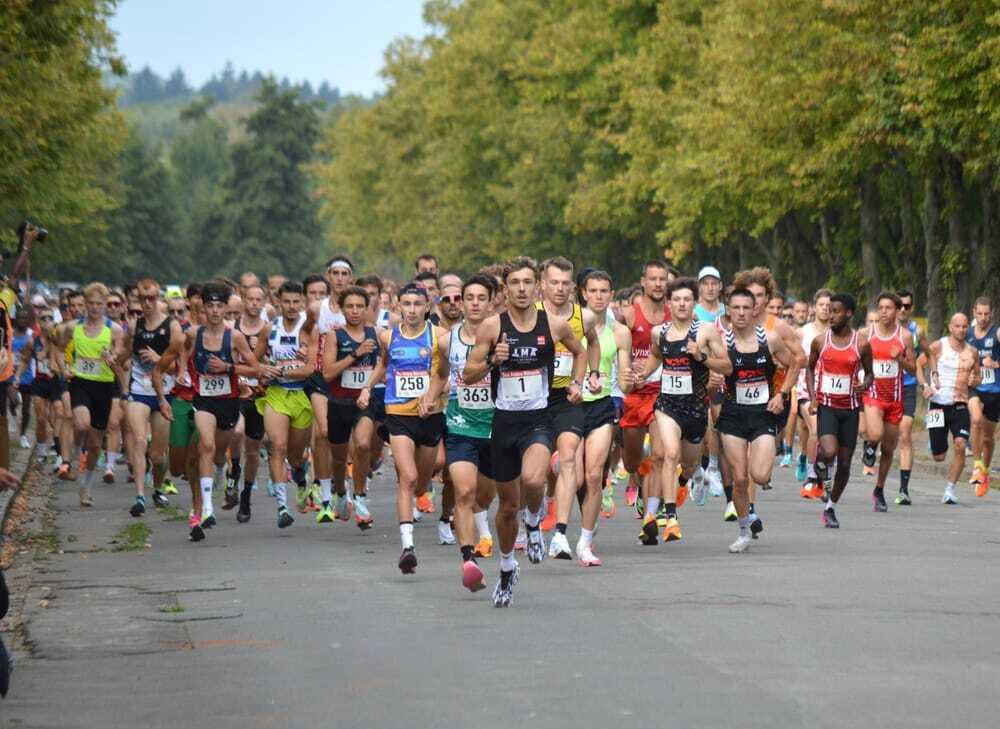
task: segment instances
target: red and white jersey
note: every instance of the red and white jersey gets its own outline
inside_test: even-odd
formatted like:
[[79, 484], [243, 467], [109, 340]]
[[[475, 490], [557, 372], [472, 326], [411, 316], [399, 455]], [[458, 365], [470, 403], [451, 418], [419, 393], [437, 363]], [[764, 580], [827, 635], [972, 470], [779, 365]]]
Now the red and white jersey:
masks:
[[857, 344], [858, 332], [854, 330], [847, 346], [839, 347], [832, 342], [832, 330], [828, 330], [820, 351], [815, 372], [818, 386], [817, 395], [817, 402], [822, 405], [836, 409], [855, 410], [860, 407], [861, 401], [854, 388], [861, 365], [861, 355]]
[[898, 323], [895, 331], [886, 339], [878, 335], [876, 325], [869, 328], [868, 336], [872, 352], [874, 379], [871, 387], [867, 393], [868, 397], [884, 403], [891, 403], [901, 401], [903, 396], [903, 370], [898, 356], [904, 351], [904, 345]]

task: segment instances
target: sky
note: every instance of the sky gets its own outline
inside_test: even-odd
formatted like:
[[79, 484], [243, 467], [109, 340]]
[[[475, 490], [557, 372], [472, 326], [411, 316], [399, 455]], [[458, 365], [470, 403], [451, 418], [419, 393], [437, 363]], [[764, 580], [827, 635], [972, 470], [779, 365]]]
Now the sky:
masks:
[[407, 35], [419, 37], [427, 33], [421, 17], [422, 0], [121, 0], [110, 24], [118, 36], [117, 45], [130, 70], [136, 71], [147, 65], [164, 78], [179, 65], [192, 85], [199, 86], [231, 60], [236, 70], [271, 72], [278, 78], [287, 77], [293, 82], [309, 81], [315, 87], [325, 79], [343, 92], [368, 95], [385, 89], [379, 74], [385, 47], [396, 37]]

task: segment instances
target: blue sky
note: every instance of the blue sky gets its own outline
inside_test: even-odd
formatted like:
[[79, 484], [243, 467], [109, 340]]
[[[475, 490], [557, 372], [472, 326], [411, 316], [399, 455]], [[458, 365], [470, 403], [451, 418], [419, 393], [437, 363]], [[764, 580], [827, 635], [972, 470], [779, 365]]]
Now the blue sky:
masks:
[[147, 65], [163, 77], [179, 65], [193, 85], [200, 85], [230, 60], [238, 71], [259, 69], [296, 82], [308, 80], [315, 86], [325, 79], [345, 92], [367, 94], [384, 89], [378, 74], [384, 48], [395, 38], [402, 35], [421, 36], [427, 31], [421, 19], [422, 0], [219, 0], [121, 0], [111, 25], [118, 35], [118, 48], [132, 71]]

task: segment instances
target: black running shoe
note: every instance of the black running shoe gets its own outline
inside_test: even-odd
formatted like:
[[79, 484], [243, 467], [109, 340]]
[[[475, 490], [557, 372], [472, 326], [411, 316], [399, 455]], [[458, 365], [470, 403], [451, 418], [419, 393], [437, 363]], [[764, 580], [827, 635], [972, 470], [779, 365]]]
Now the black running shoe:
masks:
[[874, 490], [872, 496], [873, 504], [873, 508], [875, 512], [883, 513], [888, 511], [887, 504], [884, 497], [884, 492], [880, 490]]
[[288, 527], [295, 521], [288, 509], [283, 507], [278, 510], [277, 522], [278, 528], [283, 529]]
[[202, 519], [201, 526], [205, 529], [209, 529], [214, 527], [217, 523], [213, 513], [207, 517]]
[[835, 529], [839, 529], [839, 522], [836, 517], [834, 509], [824, 509], [821, 516], [821, 520], [826, 528]]
[[765, 529], [763, 523], [758, 514], [752, 514], [754, 520], [750, 522], [749, 528], [753, 539], [758, 539], [758, 535]]
[[138, 517], [142, 516], [145, 512], [145, 505], [144, 500], [137, 498], [133, 505], [130, 509], [130, 514], [134, 517]]
[[398, 567], [403, 574], [414, 574], [417, 566], [417, 559], [413, 547], [410, 547], [403, 550], [398, 562]]
[[224, 492], [224, 500], [222, 506], [222, 510], [230, 510], [236, 507], [239, 503], [239, 494], [236, 488], [227, 486]]
[[169, 500], [162, 492], [154, 490], [152, 496], [153, 503], [156, 508], [164, 508], [169, 505]]
[[206, 535], [201, 525], [200, 524], [196, 524], [191, 527], [189, 534], [190, 541], [194, 542], [198, 542], [204, 540]]
[[247, 485], [241, 492], [239, 498], [239, 507], [236, 518], [239, 523], [245, 523], [249, 521], [251, 517], [251, 497], [252, 485]]
[[501, 572], [493, 594], [493, 605], [498, 608], [508, 607], [512, 604], [513, 587], [517, 584], [519, 570], [516, 564], [514, 570]]
[[863, 451], [862, 461], [864, 466], [870, 467], [874, 467], [876, 462], [877, 452], [875, 447], [865, 444]]

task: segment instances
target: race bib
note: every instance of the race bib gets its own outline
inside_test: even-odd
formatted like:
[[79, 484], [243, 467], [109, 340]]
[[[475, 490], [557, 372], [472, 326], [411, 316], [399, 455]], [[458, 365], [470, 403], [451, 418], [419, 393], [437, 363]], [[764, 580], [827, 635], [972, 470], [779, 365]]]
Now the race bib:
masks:
[[844, 396], [851, 394], [851, 377], [846, 375], [841, 375], [823, 374], [821, 385], [821, 391], [828, 395], [839, 395]]
[[663, 371], [660, 382], [660, 389], [661, 393], [669, 395], [690, 395], [693, 393], [692, 384], [692, 377], [690, 373], [686, 373]]
[[48, 360], [37, 360], [36, 363], [36, 373], [40, 375], [50, 375], [50, 365]]
[[430, 383], [430, 376], [428, 372], [397, 372], [395, 376], [395, 382], [396, 396], [402, 398], [414, 398], [423, 396], [428, 392]]
[[177, 383], [183, 387], [190, 387], [192, 383], [189, 371], [185, 368], [181, 370], [181, 371], [177, 378]]
[[468, 386], [464, 385], [460, 385], [457, 389], [457, 396], [459, 405], [464, 409], [473, 410], [483, 410], [492, 408], [493, 404], [490, 386], [477, 384]]
[[574, 359], [572, 354], [568, 352], [558, 352], [555, 354], [554, 365], [554, 375], [559, 376], [571, 376], [572, 372]]
[[874, 377], [877, 379], [894, 379], [898, 377], [899, 373], [899, 361], [894, 359], [892, 360], [874, 360]]
[[75, 371], [79, 374], [85, 376], [96, 376], [100, 374], [103, 360], [90, 358], [78, 357], [75, 361]]
[[943, 428], [945, 424], [945, 420], [944, 411], [941, 409], [928, 409], [925, 419], [925, 424], [928, 429], [939, 428]]
[[240, 376], [239, 381], [240, 385], [245, 387], [254, 388], [259, 386], [259, 378], [244, 377]]
[[512, 401], [527, 401], [544, 396], [543, 385], [543, 374], [541, 370], [528, 370], [524, 371], [512, 371], [502, 372], [499, 385], [500, 393], [504, 399]]
[[993, 385], [996, 381], [996, 369], [985, 367], [981, 369], [981, 385]]
[[759, 405], [766, 404], [769, 400], [769, 385], [765, 382], [744, 383], [736, 382], [736, 402], [740, 405]]
[[232, 394], [232, 385], [230, 375], [223, 375], [201, 374], [199, 377], [199, 395], [203, 397], [214, 397], [227, 396]]
[[365, 388], [371, 380], [373, 372], [373, 368], [369, 367], [353, 367], [343, 370], [341, 377], [341, 386], [347, 389], [355, 389], [359, 390]]

